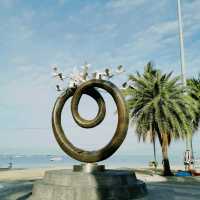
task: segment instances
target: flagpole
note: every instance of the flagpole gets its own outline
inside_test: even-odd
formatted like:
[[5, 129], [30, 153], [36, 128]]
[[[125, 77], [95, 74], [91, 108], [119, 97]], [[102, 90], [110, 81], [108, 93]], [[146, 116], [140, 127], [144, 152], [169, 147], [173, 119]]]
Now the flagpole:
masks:
[[[184, 44], [183, 29], [182, 19], [181, 8], [181, 0], [177, 0], [178, 17], [179, 31], [180, 46], [180, 50], [181, 66], [181, 74], [182, 82], [183, 86], [187, 87], [186, 77], [185, 60]], [[189, 164], [188, 168], [190, 168], [191, 162], [192, 152], [191, 145], [190, 145], [192, 140], [192, 136], [188, 135], [187, 134], [186, 141], [186, 148], [185, 157], [188, 157], [188, 162], [189, 160], [188, 166]], [[188, 153], [189, 155], [189, 156], [187, 155]]]
[[181, 66], [182, 82], [185, 87], [186, 86], [186, 82], [185, 69], [185, 60], [184, 45], [183, 30], [182, 21], [181, 6], [180, 0], [176, 0], [178, 1], [178, 17], [179, 27], [179, 31], [180, 47], [180, 52], [181, 62]]

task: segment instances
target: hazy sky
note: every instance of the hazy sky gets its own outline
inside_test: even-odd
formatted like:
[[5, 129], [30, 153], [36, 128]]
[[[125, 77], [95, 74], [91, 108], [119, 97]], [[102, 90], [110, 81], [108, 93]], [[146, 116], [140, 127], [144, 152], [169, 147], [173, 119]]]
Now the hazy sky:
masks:
[[[51, 112], [53, 104], [58, 94], [55, 89], [55, 84], [51, 77], [51, 66], [57, 63], [64, 72], [70, 72], [74, 66], [80, 66], [87, 60], [95, 69], [110, 66], [114, 67], [122, 63], [127, 70], [127, 74], [142, 71], [145, 64], [150, 60], [154, 61], [156, 67], [166, 72], [173, 71], [178, 75], [180, 72], [178, 26], [177, 22], [176, 1], [170, 0], [63, 0], [0, 0], [0, 153], [14, 153], [55, 153], [59, 152], [51, 130]], [[200, 70], [199, 48], [200, 44], [200, 11], [200, 0], [182, 0], [186, 56], [187, 70], [187, 77], [195, 76]], [[110, 114], [106, 122], [95, 130], [86, 131], [74, 126], [69, 114], [63, 121], [71, 139], [81, 146], [100, 146], [106, 143], [111, 136], [115, 119], [113, 106], [109, 106]], [[152, 152], [152, 145], [138, 144], [131, 128], [128, 137], [119, 152], [132, 154]], [[81, 113], [87, 116], [94, 116], [96, 105], [91, 99], [82, 100]], [[183, 153], [184, 143], [172, 146], [171, 151]], [[118, 83], [122, 83], [126, 76], [125, 74], [120, 80], [113, 80]], [[198, 134], [195, 149], [200, 141]], [[111, 104], [110, 99], [107, 104]]]

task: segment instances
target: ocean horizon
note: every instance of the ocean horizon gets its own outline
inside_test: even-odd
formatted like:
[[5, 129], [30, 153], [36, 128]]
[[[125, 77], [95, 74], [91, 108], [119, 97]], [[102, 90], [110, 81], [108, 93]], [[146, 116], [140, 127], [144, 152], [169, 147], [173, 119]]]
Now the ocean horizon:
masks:
[[[71, 167], [76, 164], [80, 164], [81, 163], [73, 159], [66, 155], [43, 155], [45, 154], [39, 155], [40, 154], [34, 155], [15, 155], [9, 154], [11, 155], [0, 155], [0, 168], [7, 168], [12, 162], [12, 168], [37, 168], [54, 167], [58, 166], [67, 167]], [[149, 163], [149, 162], [154, 160], [153, 155], [120, 155], [116, 154], [104, 161], [100, 162], [99, 163], [99, 164], [103, 164], [108, 167], [131, 167], [144, 166], [148, 167]], [[178, 166], [183, 165], [183, 157], [178, 156], [174, 155], [174, 156], [170, 157], [170, 161], [171, 165], [175, 165]], [[159, 165], [162, 165], [162, 157], [158, 154], [157, 159]]]

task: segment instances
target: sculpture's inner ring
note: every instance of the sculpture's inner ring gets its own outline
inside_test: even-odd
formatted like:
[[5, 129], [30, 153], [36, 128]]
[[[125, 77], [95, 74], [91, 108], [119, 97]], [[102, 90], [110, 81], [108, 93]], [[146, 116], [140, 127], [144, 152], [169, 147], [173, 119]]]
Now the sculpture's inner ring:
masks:
[[[66, 153], [73, 158], [82, 162], [91, 163], [101, 161], [111, 156], [120, 146], [125, 139], [128, 127], [128, 113], [125, 101], [119, 89], [115, 85], [108, 81], [94, 79], [86, 82], [81, 85], [77, 88], [72, 89], [68, 89], [63, 93], [59, 96], [54, 106], [52, 117], [52, 125], [54, 134], [56, 139], [58, 143], [65, 153]], [[71, 107], [71, 111], [74, 119], [78, 125], [84, 128], [91, 128], [96, 126], [102, 122], [105, 116], [106, 110], [105, 103], [100, 93], [94, 88], [100, 88], [105, 90], [111, 95], [115, 102], [117, 107], [118, 119], [117, 127], [114, 135], [107, 145], [100, 149], [95, 151], [87, 151], [76, 147], [69, 141], [64, 132], [62, 126], [61, 122], [61, 118], [62, 112], [64, 105], [69, 98], [72, 97]], [[86, 94], [92, 97], [97, 103], [99, 107], [99, 110], [96, 117], [94, 119], [90, 120], [83, 119], [78, 112], [78, 105], [80, 101], [82, 94]]]
[[[89, 89], [85, 88], [84, 91], [81, 86], [79, 89], [78, 87], [73, 96], [71, 104], [71, 109], [72, 115], [76, 123], [80, 126], [84, 128], [92, 128], [98, 125], [104, 120], [106, 112], [106, 108], [104, 100], [100, 93], [95, 89], [93, 88]], [[87, 120], [81, 117], [78, 111], [78, 107], [82, 94], [86, 94], [90, 96], [97, 102], [99, 109], [97, 114], [95, 118], [91, 120]]]

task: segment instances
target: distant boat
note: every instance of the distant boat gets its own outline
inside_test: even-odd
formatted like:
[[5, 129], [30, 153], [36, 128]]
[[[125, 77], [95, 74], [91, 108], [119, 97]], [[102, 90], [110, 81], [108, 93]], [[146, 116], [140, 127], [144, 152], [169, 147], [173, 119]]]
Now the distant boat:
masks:
[[49, 160], [51, 161], [60, 161], [64, 159], [61, 157], [54, 157]]
[[15, 158], [20, 158], [25, 157], [25, 155], [16, 155]]

